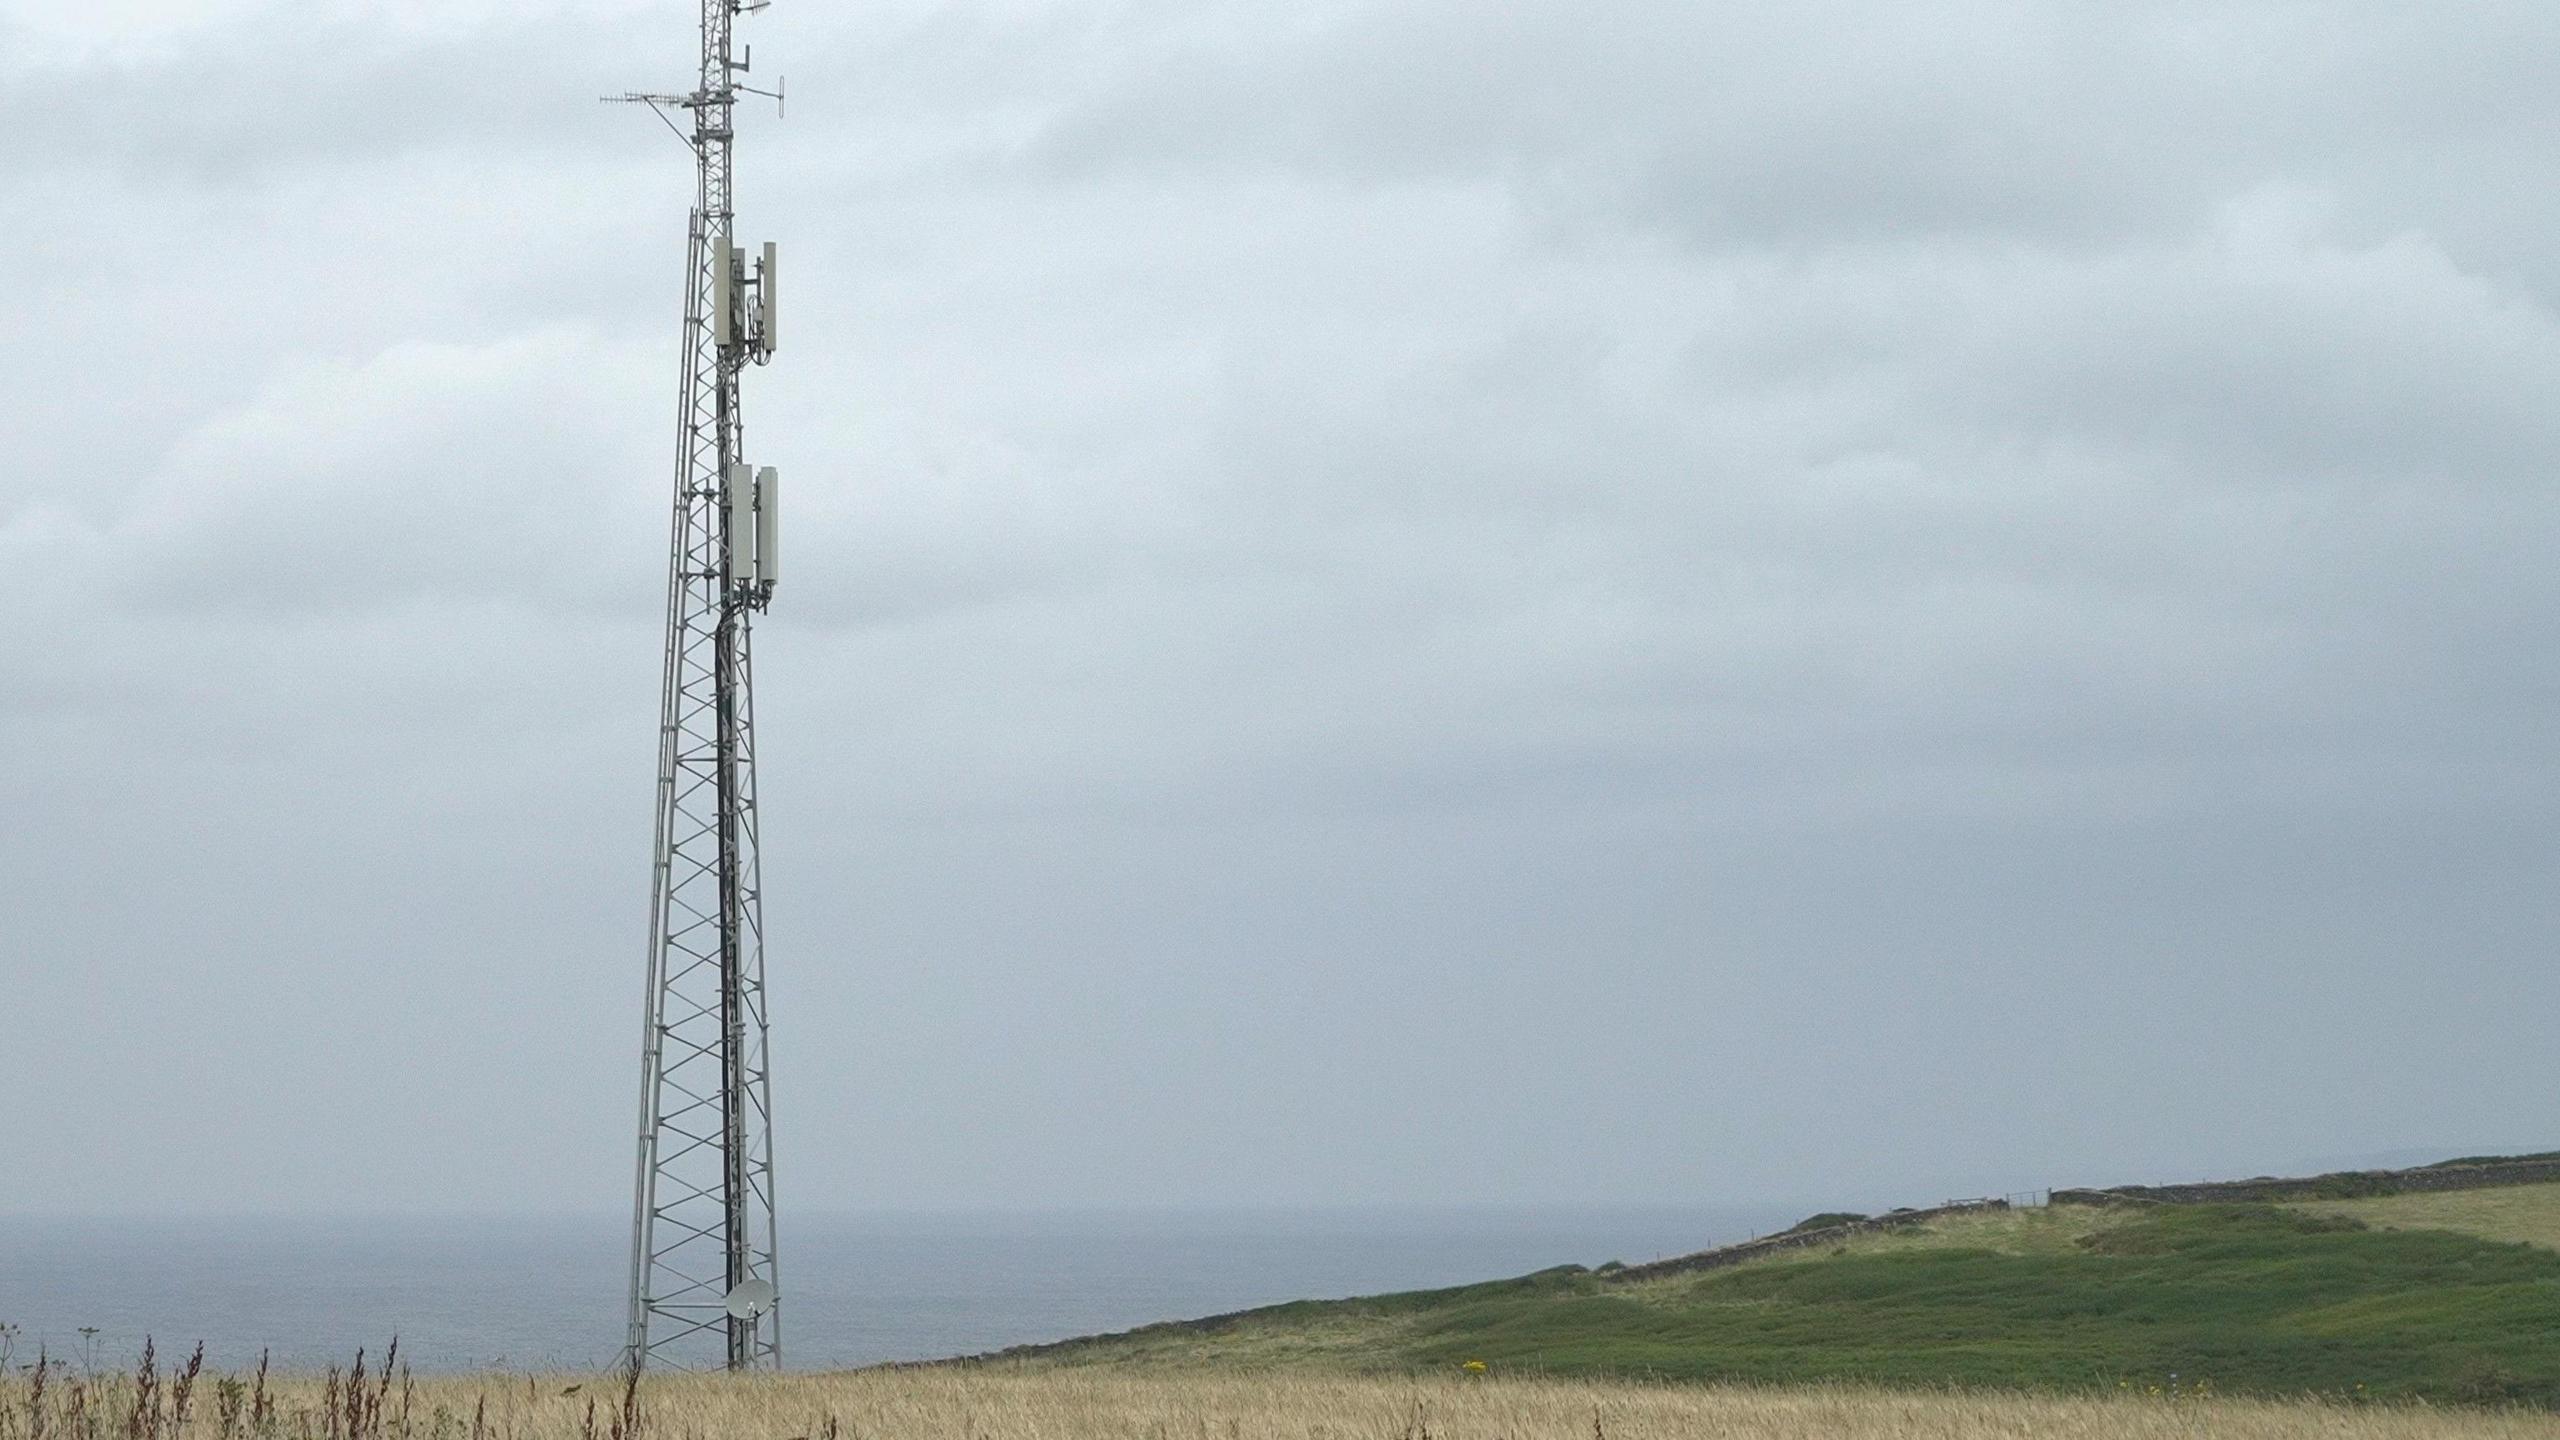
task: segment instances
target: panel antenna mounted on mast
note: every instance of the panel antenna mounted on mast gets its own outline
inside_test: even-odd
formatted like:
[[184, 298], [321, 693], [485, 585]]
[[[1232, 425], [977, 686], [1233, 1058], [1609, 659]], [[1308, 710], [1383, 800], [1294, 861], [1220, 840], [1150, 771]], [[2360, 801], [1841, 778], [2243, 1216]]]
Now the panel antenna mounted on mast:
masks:
[[769, 360], [775, 344], [776, 250], [768, 241], [755, 256], [737, 243], [733, 225], [733, 117], [739, 94], [781, 95], [740, 84], [749, 56], [732, 53], [733, 22], [765, 4], [701, 0], [701, 64], [697, 86], [686, 95], [631, 94], [615, 98], [649, 105], [695, 152], [698, 185], [689, 228], [656, 811], [646, 1015], [625, 1363], [633, 1368], [778, 1369], [781, 1343], [750, 647], [752, 618], [770, 605], [778, 577], [777, 474], [744, 460], [740, 374]]

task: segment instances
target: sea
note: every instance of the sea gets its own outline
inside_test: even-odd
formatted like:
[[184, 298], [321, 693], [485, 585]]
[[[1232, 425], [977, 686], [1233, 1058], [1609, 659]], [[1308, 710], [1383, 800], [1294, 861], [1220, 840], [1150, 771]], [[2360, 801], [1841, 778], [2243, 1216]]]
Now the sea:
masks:
[[[1640, 1263], [1786, 1228], [1802, 1207], [1703, 1206], [786, 1215], [781, 1250], [785, 1358], [792, 1369], [828, 1369], [956, 1356], [1298, 1299], [1370, 1294], [1475, 1282], [1566, 1264]], [[38, 1351], [101, 1367], [130, 1365], [149, 1337], [164, 1357], [203, 1342], [210, 1367], [252, 1367], [263, 1350], [283, 1370], [349, 1363], [360, 1345], [377, 1358], [392, 1338], [419, 1372], [484, 1369], [598, 1371], [611, 1365], [622, 1337], [627, 1279], [628, 1217], [0, 1219], [0, 1328], [0, 1342], [23, 1365]]]

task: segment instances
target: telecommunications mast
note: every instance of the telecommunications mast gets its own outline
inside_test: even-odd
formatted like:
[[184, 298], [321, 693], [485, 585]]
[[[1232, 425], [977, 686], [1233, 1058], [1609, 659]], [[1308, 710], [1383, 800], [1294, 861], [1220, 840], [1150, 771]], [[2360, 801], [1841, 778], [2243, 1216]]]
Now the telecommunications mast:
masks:
[[775, 347], [776, 251], [769, 241], [751, 255], [733, 231], [733, 110], [740, 94], [782, 96], [741, 84], [752, 52], [732, 53], [732, 24], [764, 1], [702, 0], [699, 84], [688, 94], [614, 97], [649, 105], [695, 152], [698, 185], [689, 228], [656, 813], [646, 1016], [625, 1364], [735, 1370], [779, 1368], [781, 1351], [750, 655], [751, 618], [769, 605], [777, 581], [776, 472], [744, 461], [740, 376], [747, 364], [765, 364]]

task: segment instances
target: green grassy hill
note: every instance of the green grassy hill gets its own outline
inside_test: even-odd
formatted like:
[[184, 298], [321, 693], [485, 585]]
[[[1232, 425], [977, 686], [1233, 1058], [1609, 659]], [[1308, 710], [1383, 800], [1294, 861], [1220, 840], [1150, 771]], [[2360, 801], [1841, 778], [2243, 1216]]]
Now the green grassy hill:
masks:
[[2495, 1240], [2526, 1242], [2560, 1252], [2560, 1184], [2441, 1192], [2421, 1192], [2353, 1200], [2297, 1202], [2288, 1207], [2304, 1212], [2349, 1218], [2375, 1229], [2426, 1229], [2450, 1231]]
[[[1759, 1382], [1851, 1381], [1897, 1385], [2335, 1395], [2353, 1398], [2520, 1402], [2560, 1407], [2560, 1251], [2428, 1227], [2370, 1228], [2358, 1218], [2252, 1204], [2100, 1208], [2070, 1207], [1957, 1215], [1720, 1269], [1631, 1278], [1574, 1267], [1454, 1289], [1290, 1305], [1011, 1352], [1000, 1358], [1017, 1365], [1326, 1367], [1365, 1372], [1449, 1370], [1479, 1360], [1491, 1371]], [[2560, 1233], [2560, 1184], [2500, 1190], [2500, 1234]]]

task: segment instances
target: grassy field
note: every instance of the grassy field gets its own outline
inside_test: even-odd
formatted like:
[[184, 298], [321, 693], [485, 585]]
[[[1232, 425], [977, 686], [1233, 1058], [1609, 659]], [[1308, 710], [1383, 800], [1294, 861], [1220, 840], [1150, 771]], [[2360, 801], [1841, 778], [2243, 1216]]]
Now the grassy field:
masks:
[[2448, 1231], [2492, 1240], [2525, 1243], [2560, 1251], [2560, 1185], [2545, 1184], [2435, 1193], [2413, 1193], [2356, 1200], [2300, 1202], [2288, 1207], [2313, 1214], [2350, 1218], [2376, 1229], [2423, 1229]]
[[635, 1440], [1262, 1440], [1825, 1440], [1974, 1440], [1978, 1437], [2036, 1436], [2059, 1440], [2309, 1440], [2526, 1440], [2556, 1433], [2548, 1414], [2138, 1394], [2075, 1399], [2001, 1394], [1900, 1393], [1846, 1388], [1774, 1390], [1448, 1376], [1409, 1380], [1280, 1374], [1132, 1374], [947, 1368], [768, 1378], [674, 1377], [644, 1383], [627, 1413], [619, 1385], [589, 1377], [454, 1377], [368, 1387], [350, 1409], [347, 1392], [307, 1380], [271, 1382], [256, 1422], [246, 1382], [236, 1407], [223, 1408], [218, 1376], [198, 1379], [179, 1423], [168, 1377], [157, 1377], [154, 1402], [137, 1416], [131, 1376], [84, 1382], [76, 1403], [65, 1379], [32, 1405], [26, 1379], [0, 1380], [0, 1440], [297, 1440]]
[[914, 1440], [1370, 1440], [1650, 1440], [1654, 1437], [2242, 1437], [2560, 1437], [2560, 1185], [2263, 1206], [2073, 1207], [1957, 1215], [1714, 1270], [1637, 1278], [1569, 1268], [1452, 1290], [1288, 1305], [931, 1367], [788, 1377], [654, 1377], [636, 1390], [597, 1376], [346, 1377], [223, 1376], [165, 1363], [131, 1374], [0, 1375], [0, 1440]]
[[2066, 1208], [1959, 1217], [1722, 1270], [1632, 1281], [1575, 1268], [1458, 1289], [1279, 1307], [1013, 1353], [1014, 1364], [1162, 1370], [1236, 1366], [1390, 1374], [1449, 1372], [1473, 1358], [1500, 1375], [1611, 1376], [1767, 1384], [1837, 1383], [2103, 1393], [2201, 1385], [2216, 1392], [2560, 1405], [2560, 1253], [2442, 1231], [2365, 1229], [2355, 1221], [2262, 1207], [2207, 1206], [2112, 1210]]

